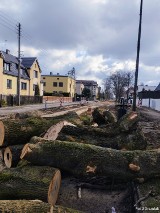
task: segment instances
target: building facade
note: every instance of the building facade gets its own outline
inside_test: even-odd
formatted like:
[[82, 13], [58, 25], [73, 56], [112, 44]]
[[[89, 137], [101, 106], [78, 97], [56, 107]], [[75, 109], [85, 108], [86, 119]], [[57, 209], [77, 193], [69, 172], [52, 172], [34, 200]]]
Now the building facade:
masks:
[[76, 84], [77, 86], [81, 84], [85, 85], [84, 86], [84, 88], [86, 88], [90, 89], [92, 99], [93, 98], [97, 98], [98, 96], [98, 85], [96, 81], [90, 80], [76, 80]]
[[[9, 50], [6, 50], [6, 52], [2, 51], [0, 51], [0, 94], [3, 95], [17, 95], [17, 90], [18, 72], [18, 58], [10, 54]], [[20, 95], [29, 96], [34, 96], [35, 94], [35, 88], [34, 84], [41, 88], [40, 79], [41, 81], [41, 71], [39, 66], [38, 61], [36, 58], [32, 58], [32, 60], [29, 66], [27, 68], [26, 65], [26, 60], [31, 59], [26, 57], [22, 59], [20, 70]], [[35, 78], [34, 73], [37, 72], [37, 76]]]
[[76, 80], [76, 94], [78, 95], [82, 95], [82, 92], [84, 88], [84, 84], [82, 82], [78, 81], [78, 83]]
[[50, 75], [43, 75], [41, 76], [41, 80], [43, 83], [43, 94], [47, 93], [58, 94], [63, 94], [68, 93], [69, 97], [74, 97], [75, 93], [75, 88], [76, 84], [75, 83], [75, 79], [69, 76], [61, 75], [58, 74], [58, 73], [55, 75], [54, 76], [51, 72]]

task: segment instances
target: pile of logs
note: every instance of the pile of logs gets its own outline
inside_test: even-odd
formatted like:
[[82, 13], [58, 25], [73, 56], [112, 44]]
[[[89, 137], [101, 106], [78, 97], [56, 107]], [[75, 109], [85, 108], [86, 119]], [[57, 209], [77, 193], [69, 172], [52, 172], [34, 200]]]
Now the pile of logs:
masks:
[[25, 144], [30, 141], [33, 136], [43, 136], [44, 139], [50, 139], [55, 140], [64, 125], [73, 125], [66, 121], [58, 122], [53, 119], [45, 119], [38, 116], [30, 116], [18, 114], [14, 118], [10, 119], [5, 119], [2, 121], [0, 121], [0, 150], [2, 153], [2, 159], [4, 162], [6, 167], [0, 173], [0, 211], [5, 212], [15, 212], [19, 211], [26, 212], [69, 212], [78, 212], [78, 211], [70, 209], [60, 206], [54, 206], [57, 200], [60, 187], [61, 183], [61, 173], [59, 169], [53, 167], [43, 166], [33, 166], [30, 162], [24, 161], [20, 161], [21, 152]]
[[[145, 180], [150, 178], [159, 176], [160, 154], [159, 150], [146, 151], [138, 150], [134, 150], [138, 145], [141, 149], [145, 149], [146, 145], [145, 139], [139, 130], [136, 129], [136, 124], [138, 120], [138, 115], [132, 112], [128, 114], [115, 124], [114, 129], [108, 129], [78, 127], [66, 121], [67, 120], [56, 123], [54, 119], [46, 119], [39, 117], [26, 117], [20, 116], [16, 119], [0, 121], [0, 146], [3, 152], [5, 164], [7, 168], [3, 169], [0, 174], [0, 209], [7, 209], [14, 211], [17, 207], [22, 211], [23, 207], [26, 212], [48, 212], [49, 207], [56, 212], [54, 208], [58, 208], [57, 212], [71, 212], [73, 211], [62, 207], [54, 207], [57, 199], [61, 183], [61, 172], [65, 172], [77, 178], [83, 178], [83, 180], [95, 177], [103, 177], [117, 181], [126, 182], [134, 180]], [[132, 147], [132, 151], [128, 151], [129, 145], [135, 143], [134, 148]], [[43, 211], [38, 211], [38, 209], [46, 209]], [[33, 201], [35, 199], [39, 200]]]

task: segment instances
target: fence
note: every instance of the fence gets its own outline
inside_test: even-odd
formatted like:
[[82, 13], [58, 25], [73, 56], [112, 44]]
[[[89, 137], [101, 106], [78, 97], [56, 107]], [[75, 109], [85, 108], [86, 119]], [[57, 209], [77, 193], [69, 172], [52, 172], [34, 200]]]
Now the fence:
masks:
[[48, 102], [59, 102], [61, 98], [63, 101], [64, 102], [72, 102], [73, 100], [73, 98], [71, 97], [66, 97], [52, 96], [43, 96], [43, 102], [47, 101]]
[[160, 91], [143, 91], [138, 93], [138, 97], [141, 99], [150, 99], [148, 98], [156, 99], [160, 99]]
[[[1, 93], [0, 98], [0, 105], [5, 106], [5, 105], [8, 106], [18, 105], [18, 96], [14, 95], [16, 96], [10, 95], [2, 95]], [[43, 101], [43, 96], [20, 96], [20, 104], [23, 105], [31, 104], [42, 103]]]
[[141, 91], [143, 92], [139, 92], [138, 95], [139, 99], [142, 99], [142, 106], [144, 106], [160, 111], [160, 91]]

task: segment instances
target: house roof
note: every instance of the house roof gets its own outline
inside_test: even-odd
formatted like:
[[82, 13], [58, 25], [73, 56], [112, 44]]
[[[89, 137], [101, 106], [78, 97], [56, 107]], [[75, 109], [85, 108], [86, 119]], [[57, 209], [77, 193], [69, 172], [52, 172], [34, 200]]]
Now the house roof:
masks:
[[31, 68], [31, 67], [37, 58], [35, 57], [24, 57], [20, 58], [22, 59], [22, 64], [27, 68]]
[[76, 83], [81, 83], [85, 85], [85, 86], [89, 86], [96, 85], [98, 86], [97, 82], [92, 80], [76, 80]]
[[[17, 78], [18, 74], [18, 62], [19, 64], [18, 58], [14, 56], [9, 53], [3, 52], [5, 51], [0, 51], [0, 52], [2, 55], [5, 63], [11, 64], [10, 65], [10, 70], [4, 70], [4, 74], [14, 76], [16, 76]], [[21, 78], [28, 79], [29, 79], [28, 73], [27, 72], [24, 66], [21, 63], [21, 69], [25, 70], [25, 72], [21, 73]]]
[[159, 84], [156, 88], [155, 91], [160, 91], [160, 82]]
[[22, 58], [22, 62], [20, 63], [24, 64], [22, 65], [28, 69], [31, 68], [31, 67], [35, 61], [35, 59], [37, 63], [39, 68], [40, 72], [42, 72], [40, 66], [36, 57], [22, 57], [21, 60]]
[[12, 62], [16, 64], [18, 64], [18, 60], [17, 57], [14, 56], [10, 54], [5, 53], [7, 52], [1, 51], [2, 54], [4, 58], [5, 62], [11, 63]]
[[147, 85], [143, 86], [138, 86], [138, 92], [140, 92], [144, 90], [147, 91], [154, 91], [156, 88], [156, 86], [150, 86]]

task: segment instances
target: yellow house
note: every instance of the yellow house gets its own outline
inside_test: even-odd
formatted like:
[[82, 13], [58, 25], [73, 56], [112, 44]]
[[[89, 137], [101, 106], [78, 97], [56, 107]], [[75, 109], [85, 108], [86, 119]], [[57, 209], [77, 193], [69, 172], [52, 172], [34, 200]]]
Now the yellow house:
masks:
[[75, 83], [75, 79], [73, 77], [69, 76], [62, 75], [56, 74], [58, 75], [53, 75], [51, 72], [50, 75], [43, 75], [42, 74], [41, 79], [43, 83], [43, 90], [44, 94], [47, 93], [52, 93], [53, 95], [59, 93], [59, 94], [68, 93], [68, 94], [70, 97], [74, 97], [75, 93], [75, 88], [76, 84]]
[[[3, 95], [17, 95], [17, 91], [18, 71], [18, 58], [10, 54], [9, 50], [6, 50], [6, 52], [2, 51], [0, 51], [0, 94]], [[38, 62], [36, 58], [22, 58], [21, 64], [20, 75], [20, 95], [34, 96], [35, 92], [35, 87], [38, 86], [40, 87], [41, 71]]]
[[[27, 72], [30, 78], [29, 85], [29, 92], [30, 96], [34, 96], [35, 94], [36, 87], [38, 87], [40, 92], [41, 93], [41, 71], [38, 61], [36, 57], [25, 57], [21, 58], [22, 60], [22, 64], [27, 70]], [[43, 94], [39, 94], [42, 95], [43, 95]]]

